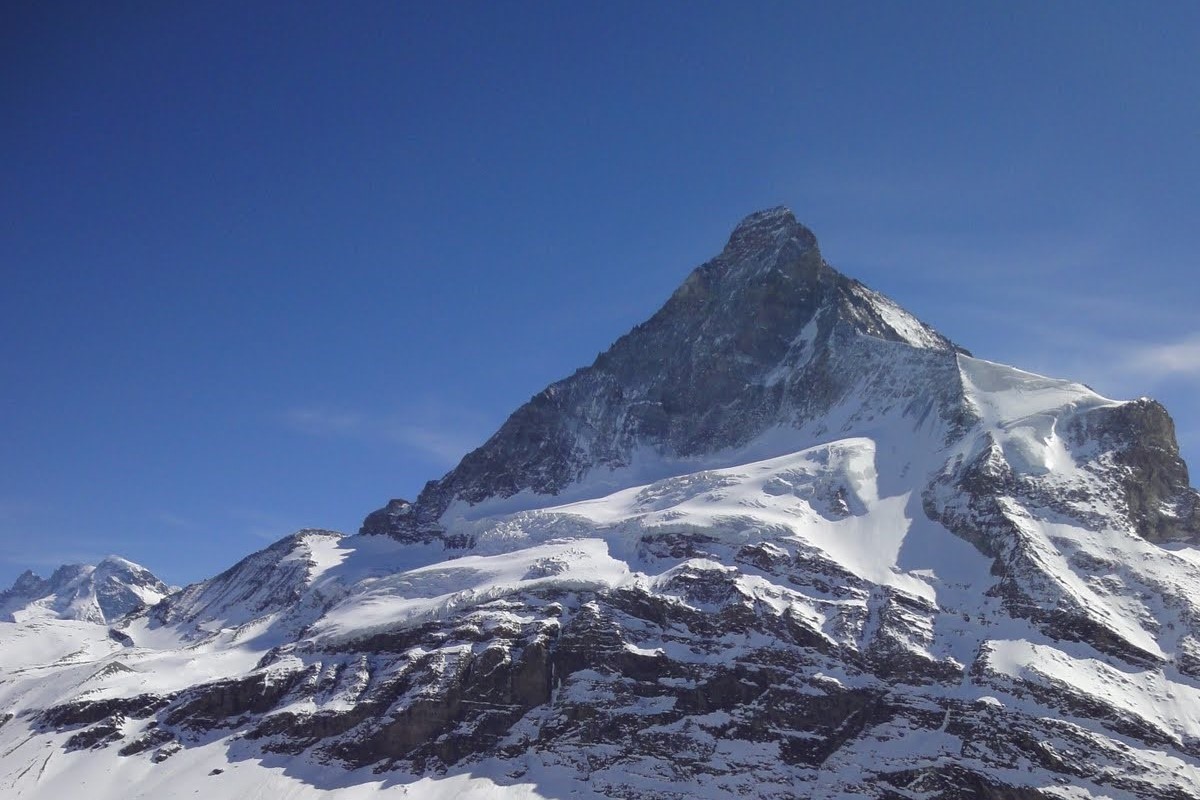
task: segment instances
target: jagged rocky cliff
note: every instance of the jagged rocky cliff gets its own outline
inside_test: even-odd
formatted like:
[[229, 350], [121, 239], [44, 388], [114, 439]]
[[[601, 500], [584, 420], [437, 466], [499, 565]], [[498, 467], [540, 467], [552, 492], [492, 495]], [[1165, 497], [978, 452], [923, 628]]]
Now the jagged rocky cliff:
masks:
[[974, 358], [887, 299], [836, 272], [821, 258], [814, 236], [782, 208], [745, 219], [720, 256], [696, 270], [663, 308], [584, 369], [538, 394], [481, 447], [413, 502], [395, 501], [367, 518], [363, 537], [304, 530], [146, 611], [132, 613], [79, 654], [0, 678], [0, 784], [18, 797], [58, 797], [80, 784], [102, 797], [272, 794], [355, 797], [380, 791], [426, 797], [1194, 798], [1200, 794], [1200, 513], [1165, 410], [1151, 400], [1115, 401], [1071, 383]]

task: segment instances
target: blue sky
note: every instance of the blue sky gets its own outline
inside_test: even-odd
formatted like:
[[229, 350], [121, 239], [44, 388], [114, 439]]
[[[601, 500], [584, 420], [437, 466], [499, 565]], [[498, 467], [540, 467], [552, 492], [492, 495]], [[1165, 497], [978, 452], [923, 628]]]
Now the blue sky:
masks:
[[1195, 311], [1200, 292], [1200, 6], [1194, 3], [788, 4], [635, 3], [573, 4], [257, 3], [7, 4], [0, 14], [0, 155], [4, 177], [0, 198], [0, 584], [26, 569], [120, 553], [179, 583], [201, 579], [302, 525], [354, 530], [365, 513], [441, 474], [540, 387], [584, 364], [659, 305], [689, 270], [719, 250], [732, 226], [750, 210], [786, 203], [814, 230], [834, 266], [886, 293], [980, 356], [1083, 381], [1112, 396], [1156, 395], [1175, 416], [1185, 454], [1200, 465], [1200, 326]]

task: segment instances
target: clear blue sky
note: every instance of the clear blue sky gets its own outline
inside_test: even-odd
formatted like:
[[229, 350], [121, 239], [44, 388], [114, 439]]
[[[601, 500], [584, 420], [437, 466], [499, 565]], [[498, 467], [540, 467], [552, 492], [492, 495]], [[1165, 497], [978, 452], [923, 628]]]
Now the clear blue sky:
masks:
[[748, 211], [785, 203], [814, 229], [830, 262], [887, 294], [981, 356], [1087, 382], [1111, 396], [1157, 395], [1175, 415], [1186, 452], [1200, 471], [1200, 326], [1195, 312], [1200, 289], [1200, 3], [756, 3], [658, 3], [6, 3], [0, 14], [0, 265], [0, 584], [24, 570], [119, 552], [177, 583], [200, 579], [302, 525], [355, 530], [363, 515], [393, 496], [413, 496], [542, 386], [582, 365], [658, 306], [690, 269], [718, 251], [732, 226]]

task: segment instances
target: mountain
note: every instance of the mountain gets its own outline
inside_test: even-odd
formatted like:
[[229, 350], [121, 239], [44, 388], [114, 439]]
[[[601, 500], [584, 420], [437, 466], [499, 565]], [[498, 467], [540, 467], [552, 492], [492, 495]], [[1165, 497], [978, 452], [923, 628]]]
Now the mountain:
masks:
[[25, 616], [36, 611], [50, 614], [55, 617], [103, 624], [114, 621], [140, 608], [154, 605], [169, 593], [169, 587], [142, 566], [116, 556], [108, 556], [96, 565], [71, 564], [60, 567], [46, 580], [29, 571], [24, 572], [9, 589], [0, 593], [0, 617], [13, 621], [15, 615]]
[[84, 785], [97, 797], [265, 796], [314, 797], [629, 798], [1200, 798], [1200, 509], [1166, 411], [1152, 400], [1112, 401], [1084, 386], [976, 358], [880, 295], [841, 275], [822, 259], [814, 236], [783, 208], [743, 220], [720, 255], [695, 271], [658, 312], [585, 368], [536, 395], [446, 476], [368, 516], [359, 537], [304, 530], [116, 625], [118, 633], [69, 657], [0, 676], [0, 785], [11, 797], [59, 797]]
[[[894, 403], [918, 403], [929, 408], [955, 400], [935, 384], [953, 380], [956, 354], [964, 351], [886, 298], [834, 270], [822, 258], [814, 235], [783, 207], [750, 215], [735, 229], [721, 255], [695, 270], [654, 316], [617, 341], [590, 366], [546, 388], [517, 410], [496, 434], [439, 481], [429, 483], [414, 504], [399, 499], [367, 517], [361, 532], [390, 534], [408, 540], [440, 535], [446, 512], [478, 516], [477, 504], [489, 509], [536, 506], [573, 488], [592, 494], [689, 469], [715, 455], [717, 463], [732, 463], [737, 451], [783, 453], [795, 442], [819, 440], [833, 410], [866, 418]], [[493, 501], [516, 497], [523, 499], [501, 505]], [[891, 364], [893, 352], [906, 363]]]

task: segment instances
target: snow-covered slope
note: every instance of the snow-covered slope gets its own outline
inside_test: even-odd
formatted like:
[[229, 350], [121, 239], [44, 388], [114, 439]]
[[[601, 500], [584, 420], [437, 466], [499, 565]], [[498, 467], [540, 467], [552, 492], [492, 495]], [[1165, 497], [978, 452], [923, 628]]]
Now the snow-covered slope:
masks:
[[1086, 387], [971, 357], [887, 300], [834, 272], [816, 254], [815, 239], [786, 212], [774, 209], [743, 222], [722, 257], [699, 269], [663, 310], [587, 369], [539, 394], [476, 453], [411, 504], [398, 501], [369, 518], [366, 537], [305, 530], [119, 624], [115, 638], [84, 637], [71, 657], [3, 673], [1, 678], [0, 789], [7, 797], [58, 797], [83, 785], [97, 797], [267, 796], [564, 797], [1189, 798], [1200, 796], [1200, 522], [1167, 413], [1151, 400], [1107, 400]]
[[319, 591], [313, 591], [313, 582], [329, 564], [337, 560], [342, 534], [327, 530], [306, 529], [284, 538], [262, 551], [252, 554], [216, 577], [187, 587], [172, 595], [150, 612], [147, 623], [154, 630], [169, 629], [188, 640], [201, 639], [217, 631], [238, 629], [268, 620], [280, 629], [276, 634], [284, 639], [302, 628], [305, 620], [317, 617], [327, 602]]

